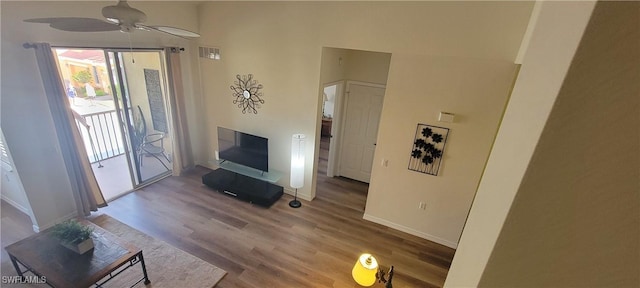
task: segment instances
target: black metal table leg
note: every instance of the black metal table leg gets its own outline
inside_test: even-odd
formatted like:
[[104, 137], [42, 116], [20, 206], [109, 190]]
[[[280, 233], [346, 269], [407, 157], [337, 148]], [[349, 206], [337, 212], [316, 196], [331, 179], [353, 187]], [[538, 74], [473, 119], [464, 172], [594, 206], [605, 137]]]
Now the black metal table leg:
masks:
[[18, 276], [23, 277], [23, 274], [21, 270], [18, 265], [17, 260], [13, 255], [9, 255], [10, 257], [10, 259], [18, 275]]
[[143, 256], [142, 251], [140, 251], [138, 257], [139, 257], [142, 268], [143, 273], [144, 277], [144, 284], [146, 285], [150, 283], [151, 282], [148, 277], [147, 270], [146, 272], [146, 267]]

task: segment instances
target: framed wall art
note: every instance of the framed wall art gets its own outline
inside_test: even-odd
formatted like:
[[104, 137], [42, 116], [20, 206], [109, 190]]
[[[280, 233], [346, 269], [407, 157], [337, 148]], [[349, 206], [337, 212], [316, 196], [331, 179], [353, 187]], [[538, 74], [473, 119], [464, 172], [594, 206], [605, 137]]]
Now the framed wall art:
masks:
[[445, 145], [449, 131], [448, 128], [441, 127], [424, 124], [417, 124], [414, 142], [411, 150], [408, 168], [410, 170], [432, 175], [437, 176], [442, 162]]
[[161, 86], [159, 70], [151, 69], [144, 69], [144, 75], [152, 122], [154, 130], [163, 132], [168, 134], [168, 126], [166, 120], [167, 119], [165, 109]]

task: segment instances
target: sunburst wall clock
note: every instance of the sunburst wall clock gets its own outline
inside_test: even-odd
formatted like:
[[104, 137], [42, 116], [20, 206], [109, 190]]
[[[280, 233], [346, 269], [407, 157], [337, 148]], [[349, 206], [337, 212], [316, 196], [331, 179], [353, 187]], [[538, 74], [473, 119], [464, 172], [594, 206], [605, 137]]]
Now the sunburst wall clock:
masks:
[[234, 81], [234, 85], [230, 87], [233, 92], [235, 99], [233, 103], [238, 105], [238, 108], [241, 108], [243, 114], [250, 113], [257, 114], [257, 109], [261, 107], [261, 104], [263, 104], [266, 102], [261, 98], [264, 95], [260, 91], [263, 87], [263, 85], [258, 83], [256, 79], [254, 81], [252, 73], [247, 75], [236, 75], [237, 81]]

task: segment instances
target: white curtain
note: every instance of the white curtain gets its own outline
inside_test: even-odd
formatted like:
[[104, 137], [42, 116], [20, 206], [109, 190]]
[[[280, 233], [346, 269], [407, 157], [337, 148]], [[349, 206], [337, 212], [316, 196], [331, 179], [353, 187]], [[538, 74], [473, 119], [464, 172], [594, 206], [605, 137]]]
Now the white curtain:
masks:
[[48, 43], [37, 43], [35, 44], [24, 44], [25, 48], [34, 48], [37, 61], [50, 110], [51, 111], [56, 132], [73, 193], [79, 213], [88, 216], [92, 210], [96, 212], [98, 208], [108, 206], [103, 196], [92, 170], [82, 138], [78, 130], [63, 86], [52, 50]]
[[174, 155], [173, 158], [173, 175], [177, 176], [181, 175], [183, 171], [192, 168], [194, 165], [193, 157], [190, 143], [187, 122], [185, 101], [180, 60], [180, 48], [166, 48], [165, 51], [167, 62], [170, 91], [169, 99], [172, 113], [171, 114], [173, 126], [172, 130]]

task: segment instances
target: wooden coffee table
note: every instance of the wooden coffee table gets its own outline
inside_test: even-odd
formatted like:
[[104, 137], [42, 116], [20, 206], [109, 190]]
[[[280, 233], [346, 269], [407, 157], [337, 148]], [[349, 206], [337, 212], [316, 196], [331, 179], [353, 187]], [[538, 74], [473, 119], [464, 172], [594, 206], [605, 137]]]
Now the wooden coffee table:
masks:
[[[91, 251], [81, 255], [69, 250], [61, 245], [56, 239], [52, 237], [50, 229], [44, 231], [10, 245], [5, 248], [19, 276], [23, 276], [23, 273], [29, 271], [38, 276], [42, 276], [51, 287], [89, 287], [93, 285], [99, 287], [112, 279], [125, 270], [139, 263], [142, 268], [143, 277], [130, 286], [133, 286], [143, 281], [145, 285], [150, 283], [147, 273], [142, 250], [88, 221], [81, 221], [85, 225], [91, 226], [95, 229], [92, 235], [95, 248]], [[25, 267], [23, 271], [20, 266]]]

